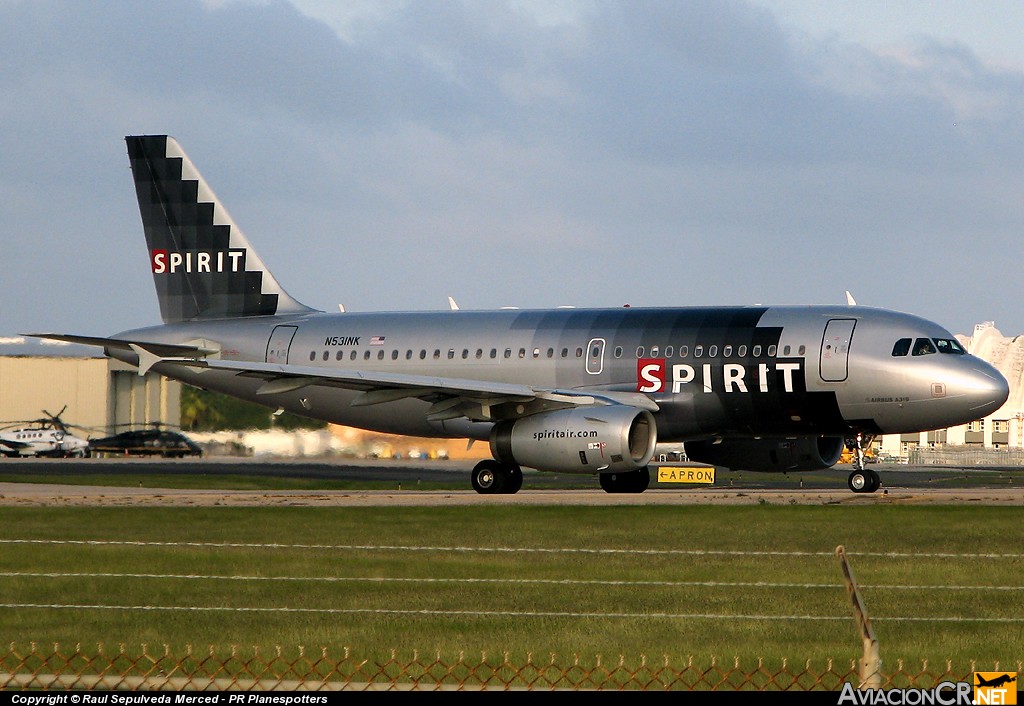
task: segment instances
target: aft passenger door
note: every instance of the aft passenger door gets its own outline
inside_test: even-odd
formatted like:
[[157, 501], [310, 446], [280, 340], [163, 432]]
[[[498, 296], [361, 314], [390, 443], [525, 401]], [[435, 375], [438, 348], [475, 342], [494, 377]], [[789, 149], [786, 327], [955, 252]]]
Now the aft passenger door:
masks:
[[274, 328], [268, 342], [265, 359], [267, 363], [274, 363], [287, 364], [290, 347], [294, 336], [297, 330], [297, 326], [279, 325]]
[[849, 349], [856, 323], [856, 319], [832, 319], [827, 323], [823, 337], [820, 355], [820, 375], [822, 380], [828, 382], [844, 382], [848, 376], [848, 363]]

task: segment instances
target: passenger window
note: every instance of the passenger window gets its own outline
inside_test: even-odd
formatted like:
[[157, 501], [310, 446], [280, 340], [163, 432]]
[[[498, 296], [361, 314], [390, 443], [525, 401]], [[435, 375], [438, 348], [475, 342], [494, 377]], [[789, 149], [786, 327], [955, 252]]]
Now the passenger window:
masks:
[[774, 343], [768, 347], [767, 352], [767, 356], [770, 357], [775, 357], [777, 351], [777, 347]]
[[504, 358], [506, 358], [507, 359], [511, 357], [512, 352], [510, 348], [506, 348], [504, 352]]
[[930, 339], [926, 338], [918, 338], [915, 342], [912, 355], [917, 356], [932, 354], [937, 352], [934, 345]]
[[489, 354], [491, 359], [495, 359], [497, 355], [497, 350], [493, 348], [490, 350], [490, 354]]
[[357, 357], [357, 351], [353, 350], [350, 355], [350, 360], [355, 361]]
[[340, 350], [336, 352], [336, 360], [340, 361], [341, 360], [343, 359], [344, 352]]
[[393, 360], [397, 360], [399, 355], [399, 351], [397, 349], [392, 351], [392, 356], [391, 356]]
[[687, 357], [689, 351], [688, 346], [684, 345], [679, 347], [679, 357], [683, 358]]
[[718, 356], [718, 345], [711, 345], [708, 350], [708, 356], [713, 358]]
[[665, 357], [668, 358], [672, 357], [674, 350], [673, 345], [672, 347], [671, 345], [666, 347], [665, 352]]
[[583, 348], [579, 346], [576, 350], [576, 357], [578, 358], [582, 358], [583, 356]]
[[636, 356], [638, 359], [644, 357], [645, 349], [643, 346], [639, 346], [636, 350]]
[[326, 362], [329, 358], [329, 353], [328, 351], [324, 351], [322, 355], [322, 359]]
[[519, 358], [525, 358], [526, 356], [526, 352], [525, 348], [520, 348], [519, 351]]
[[384, 350], [380, 350], [379, 352], [378, 350], [378, 360], [383, 360], [385, 356], [385, 354]]
[[651, 349], [651, 354], [650, 352], [651, 357], [658, 357], [659, 351], [660, 350], [659, 346], [653, 346]]
[[435, 349], [433, 353], [433, 357], [435, 360], [440, 359], [440, 351], [439, 349]]
[[891, 355], [894, 357], [900, 357], [905, 356], [909, 353], [911, 345], [911, 338], [902, 338], [895, 342]]
[[413, 351], [411, 349], [407, 349], [406, 354], [405, 356], [407, 360], [411, 359], [413, 355]]
[[547, 351], [547, 358], [551, 359], [552, 358], [554, 357], [554, 349], [552, 348], [548, 348]]
[[732, 345], [726, 345], [723, 349], [723, 357], [728, 358], [732, 356], [733, 350]]
[[567, 348], [563, 348], [562, 350], [561, 348], [561, 357], [563, 358], [567, 358], [568, 356], [568, 350]]
[[798, 350], [798, 354], [801, 355], [805, 355], [806, 351], [806, 349], [805, 345], [801, 345]]
[[447, 354], [447, 358], [450, 360], [454, 359], [455, 355], [455, 350], [453, 349], [449, 349]]
[[316, 355], [315, 351], [311, 351], [309, 358], [310, 361], [314, 361], [316, 357]]
[[703, 346], [701, 345], [696, 345], [694, 348], [694, 356], [695, 358], [699, 358], [703, 356]]
[[540, 349], [538, 348], [534, 348], [533, 351], [533, 358], [535, 358], [535, 359], [540, 357]]
[[464, 359], [468, 359], [469, 354], [469, 350], [467, 349], [463, 349], [462, 354], [462, 358]]
[[789, 357], [791, 351], [791, 347], [790, 345], [786, 345], [783, 349], [783, 356]]
[[419, 356], [422, 361], [426, 358], [426, 351], [425, 349], [421, 349]]
[[476, 359], [481, 359], [483, 354], [483, 350], [481, 349], [477, 349], [475, 355]]
[[755, 357], [760, 357], [761, 355], [762, 349], [761, 345], [755, 345], [752, 350], [752, 356]]
[[737, 352], [737, 356], [741, 358], [746, 357], [747, 351], [747, 347], [744, 345], [742, 345], [738, 347]]
[[368, 361], [369, 360], [371, 356], [371, 352], [368, 350], [364, 352], [364, 360]]

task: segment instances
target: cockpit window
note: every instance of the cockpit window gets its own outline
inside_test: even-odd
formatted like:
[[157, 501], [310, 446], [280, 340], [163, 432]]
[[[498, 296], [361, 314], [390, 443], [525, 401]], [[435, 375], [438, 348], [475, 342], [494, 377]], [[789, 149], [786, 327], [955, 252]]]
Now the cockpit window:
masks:
[[892, 356], [895, 357], [905, 356], [909, 353], [911, 345], [911, 338], [902, 338], [895, 343], [892, 352]]
[[966, 351], [958, 341], [954, 339], [933, 339], [940, 353], [954, 354], [961, 355], [965, 355]]
[[913, 356], [918, 356], [937, 353], [935, 346], [931, 340], [927, 338], [917, 338], [914, 344], [913, 351]]

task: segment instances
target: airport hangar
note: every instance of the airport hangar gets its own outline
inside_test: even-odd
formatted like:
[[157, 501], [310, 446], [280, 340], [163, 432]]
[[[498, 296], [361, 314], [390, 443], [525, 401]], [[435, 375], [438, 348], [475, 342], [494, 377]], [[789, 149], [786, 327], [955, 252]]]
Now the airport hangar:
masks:
[[179, 426], [181, 384], [154, 373], [139, 376], [137, 369], [122, 362], [104, 357], [101, 348], [74, 344], [46, 343], [30, 338], [0, 338], [0, 419], [4, 422], [35, 420], [59, 414], [61, 421], [71, 426], [70, 432], [82, 436], [102, 436], [155, 423]]
[[[0, 338], [0, 420], [31, 420], [64, 411], [60, 418], [66, 423], [93, 430], [97, 434], [157, 423], [174, 426], [180, 424], [181, 384], [154, 373], [138, 376], [136, 368], [103, 356], [100, 348], [19, 337]], [[984, 419], [956, 427], [915, 434], [887, 435], [875, 440], [873, 449], [882, 455], [914, 464], [969, 465], [1024, 465], [1024, 336], [1004, 337], [991, 321], [976, 325], [971, 336], [956, 335], [967, 350], [994, 365], [1009, 381], [1010, 394], [1004, 406]]]

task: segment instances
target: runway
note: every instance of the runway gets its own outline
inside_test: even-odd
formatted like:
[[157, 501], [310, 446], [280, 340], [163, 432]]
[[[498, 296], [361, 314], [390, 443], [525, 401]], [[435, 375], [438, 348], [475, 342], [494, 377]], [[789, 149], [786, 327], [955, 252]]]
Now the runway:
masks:
[[[524, 490], [514, 495], [480, 495], [469, 489], [469, 472], [473, 462], [358, 460], [296, 461], [209, 458], [196, 460], [128, 459], [5, 459], [0, 464], [0, 507], [33, 506], [322, 506], [345, 507], [376, 506], [561, 505], [704, 505], [723, 504], [882, 505], [958, 504], [1024, 506], [1024, 469], [950, 469], [879, 466], [884, 488], [873, 494], [855, 494], [845, 487], [846, 468], [802, 474], [797, 485], [794, 478], [775, 474], [740, 474], [720, 471], [716, 486], [655, 486], [641, 494], [608, 494], [596, 487], [595, 478], [528, 472]], [[148, 476], [215, 476], [229, 486], [236, 477], [296, 478], [368, 484], [368, 489], [246, 490], [154, 487]], [[139, 478], [139, 486], [89, 484], [89, 476]], [[449, 485], [450, 489], [419, 489], [420, 484]], [[61, 482], [62, 477], [75, 477], [74, 484]], [[34, 481], [18, 483], [19, 475]]]

